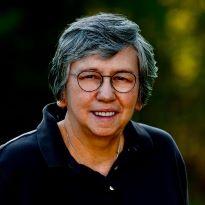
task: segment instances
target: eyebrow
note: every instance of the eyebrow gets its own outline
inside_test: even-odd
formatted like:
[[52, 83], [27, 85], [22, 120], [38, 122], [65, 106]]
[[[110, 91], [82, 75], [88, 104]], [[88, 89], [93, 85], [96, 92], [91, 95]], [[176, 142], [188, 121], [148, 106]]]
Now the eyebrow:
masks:
[[[102, 73], [98, 68], [92, 67], [91, 68], [83, 69], [78, 69], [80, 70], [76, 73], [78, 73], [86, 71], [92, 71], [100, 73]], [[111, 74], [113, 74], [121, 72], [129, 72], [134, 74], [138, 74], [138, 71], [134, 72], [130, 70], [126, 69], [121, 69], [112, 71], [111, 70]]]

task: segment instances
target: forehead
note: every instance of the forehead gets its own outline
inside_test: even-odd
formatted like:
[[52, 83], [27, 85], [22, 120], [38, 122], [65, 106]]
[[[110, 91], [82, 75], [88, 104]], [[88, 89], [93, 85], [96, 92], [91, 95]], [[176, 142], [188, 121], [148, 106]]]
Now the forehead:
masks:
[[132, 46], [124, 48], [123, 49], [114, 55], [110, 57], [106, 58], [101, 56], [97, 54], [95, 54], [88, 56], [82, 58], [72, 63], [70, 68], [72, 71], [79, 72], [86, 70], [96, 70], [102, 72], [115, 72], [121, 70], [123, 70], [133, 72], [137, 72], [138, 70], [138, 62], [137, 51]]

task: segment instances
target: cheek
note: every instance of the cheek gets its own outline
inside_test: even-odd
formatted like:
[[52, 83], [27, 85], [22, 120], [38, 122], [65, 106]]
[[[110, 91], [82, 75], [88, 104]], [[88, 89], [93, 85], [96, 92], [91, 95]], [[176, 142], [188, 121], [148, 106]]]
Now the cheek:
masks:
[[67, 101], [68, 109], [72, 107], [73, 110], [77, 110], [78, 111], [79, 109], [83, 109], [89, 107], [89, 105], [92, 100], [92, 98], [91, 93], [87, 93], [81, 89], [80, 89], [78, 85], [74, 85], [76, 86], [70, 86], [68, 90], [67, 88]]
[[122, 96], [123, 98], [121, 100], [126, 108], [131, 109], [133, 109], [135, 106], [137, 102], [137, 98], [138, 96], [136, 92], [132, 92], [128, 94], [128, 92], [126, 95]]

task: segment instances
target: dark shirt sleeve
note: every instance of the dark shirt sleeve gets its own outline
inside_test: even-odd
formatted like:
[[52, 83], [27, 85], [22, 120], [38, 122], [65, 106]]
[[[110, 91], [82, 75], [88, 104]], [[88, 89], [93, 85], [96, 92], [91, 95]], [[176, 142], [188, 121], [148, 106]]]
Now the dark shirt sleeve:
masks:
[[145, 125], [142, 125], [143, 129], [148, 133], [152, 141], [153, 145], [153, 149], [158, 151], [159, 152], [158, 159], [161, 159], [161, 162], [165, 162], [166, 166], [170, 168], [167, 170], [168, 176], [173, 178], [175, 186], [176, 186], [174, 191], [175, 191], [177, 196], [177, 200], [180, 205], [189, 205], [188, 186], [187, 173], [186, 166], [185, 162], [181, 153], [176, 143], [171, 135], [165, 131], [160, 129]]
[[11, 160], [6, 150], [7, 149], [1, 148], [0, 151], [0, 203], [1, 205], [16, 204], [15, 195], [16, 194], [15, 187], [17, 183], [15, 175], [18, 173], [16, 172], [14, 167], [15, 161]]
[[182, 204], [187, 205], [189, 204], [188, 188], [187, 177], [187, 172], [185, 163], [183, 158], [181, 154], [177, 148], [175, 154], [177, 165], [177, 171], [178, 177], [177, 175], [178, 179], [180, 188], [180, 192], [181, 196], [180, 198], [182, 199]]

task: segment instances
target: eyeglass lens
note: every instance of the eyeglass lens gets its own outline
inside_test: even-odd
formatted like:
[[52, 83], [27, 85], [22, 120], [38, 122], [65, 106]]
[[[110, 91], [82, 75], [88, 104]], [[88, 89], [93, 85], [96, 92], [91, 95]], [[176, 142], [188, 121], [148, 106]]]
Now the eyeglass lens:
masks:
[[127, 72], [120, 72], [113, 74], [115, 75], [109, 76], [103, 76], [99, 73], [94, 71], [84, 71], [80, 73], [79, 73], [77, 77], [78, 82], [80, 87], [84, 90], [88, 92], [90, 92], [96, 90], [102, 85], [104, 77], [110, 77], [111, 79], [110, 81], [112, 86], [116, 91], [121, 92], [129, 92], [135, 85], [136, 81], [136, 77], [133, 73]]

